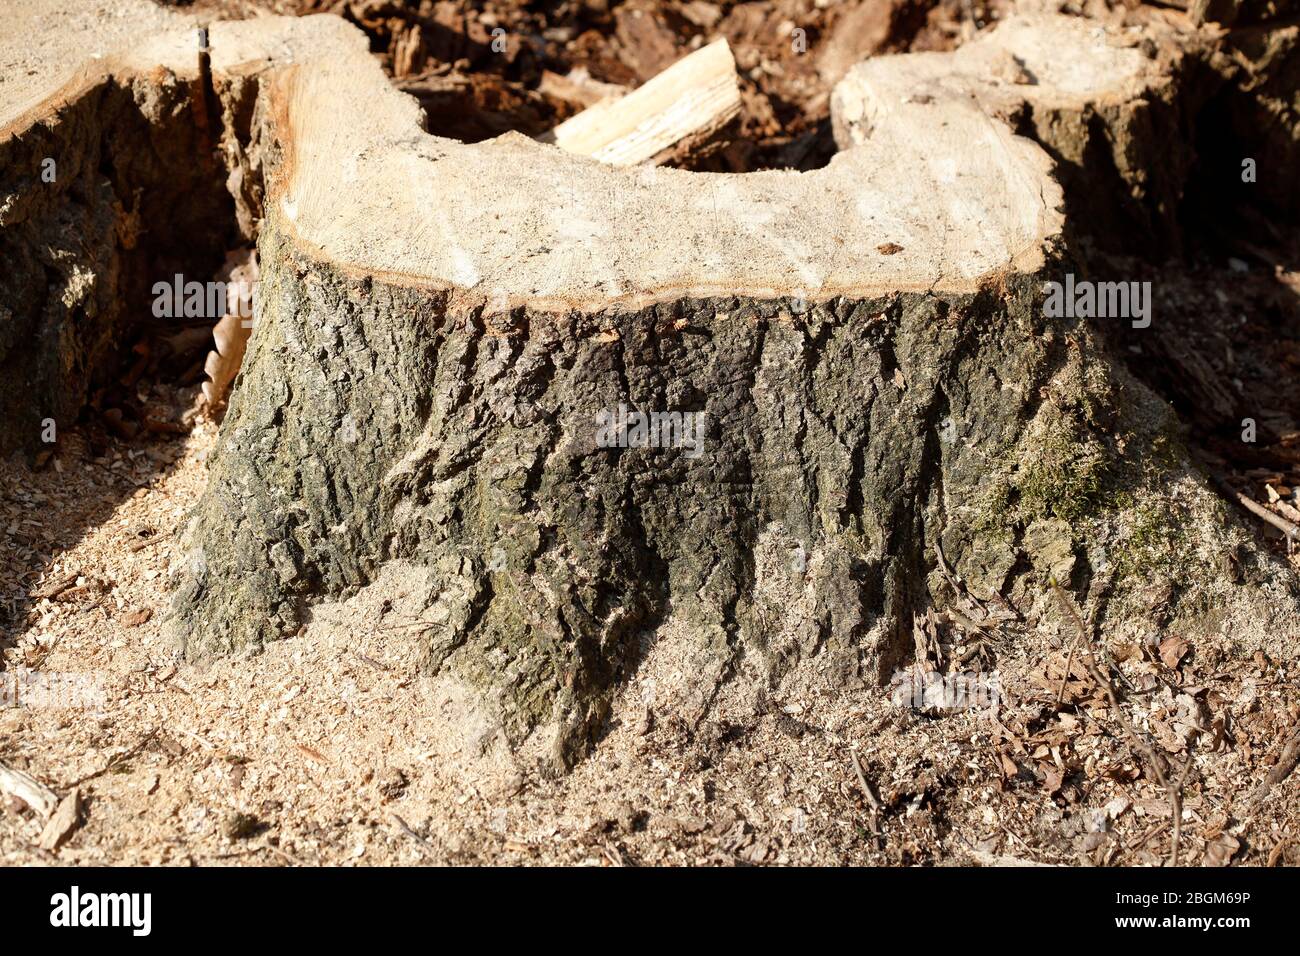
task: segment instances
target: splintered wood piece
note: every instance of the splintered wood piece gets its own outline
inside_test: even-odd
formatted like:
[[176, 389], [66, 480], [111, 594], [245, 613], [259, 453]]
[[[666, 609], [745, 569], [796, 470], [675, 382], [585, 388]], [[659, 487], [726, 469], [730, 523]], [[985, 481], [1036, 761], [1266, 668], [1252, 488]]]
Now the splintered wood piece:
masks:
[[581, 109], [589, 108], [602, 101], [622, 98], [630, 92], [629, 88], [616, 84], [603, 82], [592, 78], [586, 68], [579, 66], [563, 76], [549, 71], [544, 71], [538, 87], [539, 92]]
[[81, 794], [79, 789], [74, 787], [60, 802], [55, 812], [48, 820], [38, 841], [40, 847], [48, 851], [57, 850], [70, 838], [81, 822]]
[[628, 95], [596, 103], [539, 139], [572, 153], [589, 156], [616, 166], [629, 166], [647, 162], [658, 165], [687, 153], [708, 141], [740, 113], [741, 102], [734, 58], [726, 39], [719, 39], [682, 59]]
[[59, 799], [56, 793], [26, 773], [0, 764], [0, 793], [16, 798], [33, 810], [40, 818], [48, 818], [58, 805]]
[[223, 275], [231, 292], [228, 296], [226, 313], [213, 328], [214, 349], [207, 356], [204, 367], [207, 378], [201, 388], [209, 409], [217, 409], [224, 405], [233, 382], [240, 369], [252, 328], [252, 294], [259, 275], [257, 255], [254, 250], [241, 250], [229, 254]]

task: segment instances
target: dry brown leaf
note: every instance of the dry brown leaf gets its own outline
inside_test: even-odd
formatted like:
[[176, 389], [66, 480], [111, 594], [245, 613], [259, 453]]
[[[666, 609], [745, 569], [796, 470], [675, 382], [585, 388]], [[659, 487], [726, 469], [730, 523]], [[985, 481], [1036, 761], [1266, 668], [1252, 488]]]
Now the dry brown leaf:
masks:
[[1054, 794], [1060, 790], [1064, 781], [1064, 773], [1060, 768], [1053, 766], [1041, 767], [1044, 776], [1043, 783], [1044, 788], [1049, 795]]
[[1019, 768], [1015, 761], [1007, 754], [1003, 752], [999, 752], [999, 758], [1004, 776], [1011, 778], [1017, 776], [1019, 772]]
[[1189, 650], [1191, 645], [1180, 637], [1172, 635], [1160, 641], [1159, 646], [1160, 659], [1171, 669], [1176, 669]]
[[1230, 834], [1224, 833], [1207, 843], [1204, 861], [1205, 866], [1223, 867], [1229, 865], [1233, 856], [1242, 848], [1239, 840]]

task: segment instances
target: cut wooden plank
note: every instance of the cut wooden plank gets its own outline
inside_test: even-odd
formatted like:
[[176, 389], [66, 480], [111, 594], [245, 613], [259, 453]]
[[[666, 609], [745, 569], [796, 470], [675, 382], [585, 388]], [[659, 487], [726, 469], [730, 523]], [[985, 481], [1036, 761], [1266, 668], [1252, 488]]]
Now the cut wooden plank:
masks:
[[569, 152], [592, 157], [615, 166], [628, 166], [648, 162], [656, 166], [707, 141], [738, 115], [741, 103], [734, 58], [725, 38], [693, 52], [628, 95], [617, 99], [605, 99], [563, 123], [540, 139]]

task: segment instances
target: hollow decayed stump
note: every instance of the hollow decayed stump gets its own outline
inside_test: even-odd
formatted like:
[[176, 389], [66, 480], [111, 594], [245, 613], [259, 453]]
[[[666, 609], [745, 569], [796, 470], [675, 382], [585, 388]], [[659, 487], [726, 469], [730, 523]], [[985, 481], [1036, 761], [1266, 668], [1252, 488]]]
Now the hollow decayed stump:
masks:
[[[103, 12], [96, 3], [55, 4], [25, 1], [7, 5], [0, 30], [0, 315], [0, 453], [41, 447], [74, 422], [91, 388], [105, 383], [117, 371], [123, 336], [147, 309], [150, 283], [179, 273], [200, 276], [216, 267], [236, 230], [226, 168], [214, 154], [216, 135], [204, 106], [194, 35], [180, 29], [186, 20], [145, 2]], [[138, 46], [141, 56], [93, 57], [91, 52]], [[177, 70], [157, 66], [171, 60]]]
[[[414, 103], [389, 88], [354, 30], [325, 17], [218, 25], [213, 29], [212, 88], [228, 116], [233, 89], [251, 120], [228, 151], [266, 169], [258, 320], [211, 466], [209, 487], [188, 526], [170, 628], [190, 656], [229, 651], [298, 632], [318, 600], [346, 595], [399, 564], [422, 591], [429, 662], [483, 691], [513, 743], [563, 766], [600, 725], [614, 687], [636, 667], [648, 639], [675, 639], [689, 646], [700, 714], [724, 682], [824, 690], [880, 681], [911, 656], [914, 615], [949, 596], [945, 563], [978, 595], [1004, 594], [1031, 616], [1048, 613], [1045, 582], [1059, 579], [1109, 632], [1137, 635], [1166, 624], [1256, 647], [1295, 630], [1295, 596], [1282, 568], [1254, 545], [1188, 463], [1173, 412], [1111, 360], [1093, 322], [1044, 315], [1044, 285], [1073, 268], [1050, 157], [982, 103], [959, 72], [927, 89], [924, 101], [870, 112], [869, 130], [822, 171], [734, 176], [606, 167], [512, 135], [470, 146], [423, 135]], [[1059, 111], [1113, 95], [1107, 38], [1059, 17], [993, 33], [1015, 62], [1017, 40], [1095, 46], [1053, 101]], [[916, 64], [903, 56], [876, 61], [865, 96], [880, 98]], [[170, 70], [186, 75], [179, 48], [159, 41]], [[1124, 89], [1141, 89], [1146, 67], [1123, 74]]]

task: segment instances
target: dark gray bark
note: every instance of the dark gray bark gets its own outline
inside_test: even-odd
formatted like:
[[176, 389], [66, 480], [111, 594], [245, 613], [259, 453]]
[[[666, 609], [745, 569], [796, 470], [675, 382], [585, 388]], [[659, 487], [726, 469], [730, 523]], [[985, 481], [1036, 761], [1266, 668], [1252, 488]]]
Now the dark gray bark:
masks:
[[[1188, 471], [1173, 416], [1157, 399], [1117, 370], [1083, 324], [1042, 317], [1040, 277], [1021, 276], [972, 296], [901, 294], [871, 301], [675, 301], [635, 311], [486, 314], [449, 308], [444, 295], [345, 277], [300, 254], [274, 230], [262, 234], [263, 312], [213, 461], [210, 487], [187, 532], [188, 559], [171, 626], [190, 655], [229, 651], [297, 632], [318, 598], [345, 595], [374, 578], [384, 561], [403, 560], [432, 568], [425, 613], [431, 667], [450, 667], [495, 702], [512, 743], [545, 729], [555, 766], [567, 765], [599, 726], [617, 684], [636, 666], [643, 639], [671, 619], [698, 639], [701, 683], [724, 681], [740, 663], [769, 687], [812, 658], [840, 687], [881, 681], [911, 654], [913, 617], [945, 594], [935, 543], [976, 594], [1006, 593], [1032, 605], [1052, 575], [1122, 621], [1153, 572], [1178, 583], [1174, 612], [1194, 628], [1211, 607], [1227, 607], [1221, 572], [1189, 562], [1183, 520], [1195, 518], [1205, 541], [1244, 550], [1245, 542], [1210, 496], [1172, 502], [1168, 490]], [[704, 451], [596, 447], [597, 413], [619, 406], [705, 413]], [[1253, 582], [1277, 575], [1266, 559], [1241, 551]]]

